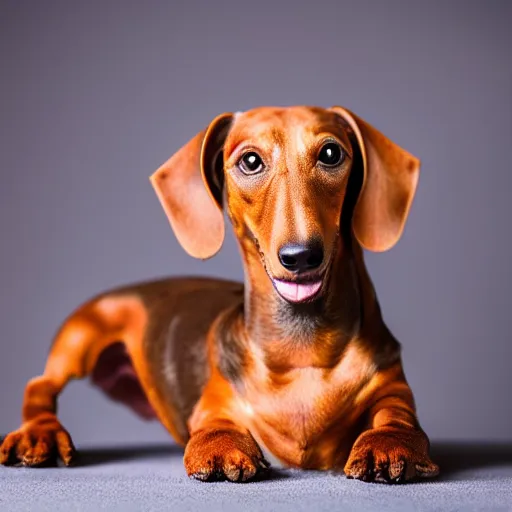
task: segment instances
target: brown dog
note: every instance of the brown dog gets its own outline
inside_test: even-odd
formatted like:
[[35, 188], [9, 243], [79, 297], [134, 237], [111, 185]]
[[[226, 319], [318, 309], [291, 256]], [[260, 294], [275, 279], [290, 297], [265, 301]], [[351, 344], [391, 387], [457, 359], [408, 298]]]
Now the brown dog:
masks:
[[113, 398], [125, 402], [146, 418], [157, 417], [179, 443], [186, 445], [184, 458], [187, 474], [200, 480], [225, 479], [245, 482], [268, 469], [267, 456], [291, 467], [343, 470], [348, 477], [395, 483], [437, 475], [439, 469], [429, 458], [429, 440], [418, 423], [413, 396], [405, 378], [400, 357], [400, 346], [383, 322], [375, 293], [364, 264], [362, 248], [380, 252], [391, 248], [401, 236], [418, 181], [419, 161], [352, 113], [340, 107], [326, 109], [311, 107], [265, 108], [219, 116], [153, 174], [152, 183], [180, 243], [194, 258], [211, 258], [221, 247], [224, 235], [223, 206], [231, 219], [243, 258], [246, 285], [214, 279], [171, 279], [136, 285], [104, 293], [85, 304], [66, 320], [56, 337], [43, 375], [30, 381], [26, 387], [22, 426], [7, 436], [0, 449], [0, 463], [38, 466], [60, 456], [67, 465], [75, 456], [71, 438], [56, 418], [56, 398], [70, 379], [89, 376]]

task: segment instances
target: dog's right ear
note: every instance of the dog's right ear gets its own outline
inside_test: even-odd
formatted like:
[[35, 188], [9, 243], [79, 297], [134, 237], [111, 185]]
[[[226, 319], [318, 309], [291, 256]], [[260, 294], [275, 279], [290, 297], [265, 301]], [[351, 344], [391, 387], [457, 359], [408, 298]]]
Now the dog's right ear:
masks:
[[186, 252], [192, 256], [201, 259], [206, 259], [215, 255], [221, 248], [225, 233], [223, 213], [222, 214], [223, 162], [222, 153], [224, 142], [233, 119], [233, 114], [225, 113], [216, 117], [207, 128], [199, 133], [168, 160], [149, 178], [178, 240]]

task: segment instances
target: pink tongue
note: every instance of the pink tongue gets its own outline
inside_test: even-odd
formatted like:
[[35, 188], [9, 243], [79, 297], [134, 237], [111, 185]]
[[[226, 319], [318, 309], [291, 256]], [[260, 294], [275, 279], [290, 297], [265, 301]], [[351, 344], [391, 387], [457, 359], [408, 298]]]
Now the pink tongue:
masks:
[[300, 302], [314, 295], [320, 288], [322, 284], [322, 281], [307, 283], [300, 283], [302, 284], [286, 281], [276, 280], [274, 282], [277, 289], [280, 294], [289, 301]]

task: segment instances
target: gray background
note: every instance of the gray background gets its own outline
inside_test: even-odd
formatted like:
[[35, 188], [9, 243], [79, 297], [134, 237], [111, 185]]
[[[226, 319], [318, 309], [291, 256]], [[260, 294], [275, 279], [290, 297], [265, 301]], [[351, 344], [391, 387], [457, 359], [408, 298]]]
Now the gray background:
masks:
[[[230, 233], [221, 254], [208, 262], [193, 261], [178, 245], [147, 178], [169, 156], [220, 112], [247, 109], [259, 105], [342, 104], [355, 112], [423, 160], [420, 184], [404, 237], [391, 252], [368, 255], [367, 260], [388, 324], [402, 342], [406, 374], [413, 388], [424, 428], [433, 438], [512, 440], [512, 406], [509, 377], [512, 348], [509, 331], [510, 249], [510, 150], [512, 137], [512, 2], [486, 1], [286, 2], [206, 2], [1, 1], [0, 7], [0, 433], [17, 428], [25, 381], [41, 372], [54, 331], [73, 308], [97, 292], [115, 285], [164, 275], [197, 274], [242, 278], [237, 248]], [[61, 398], [61, 418], [78, 445], [154, 442], [168, 439], [162, 427], [140, 421], [120, 406], [110, 403], [86, 382], [73, 382]]]

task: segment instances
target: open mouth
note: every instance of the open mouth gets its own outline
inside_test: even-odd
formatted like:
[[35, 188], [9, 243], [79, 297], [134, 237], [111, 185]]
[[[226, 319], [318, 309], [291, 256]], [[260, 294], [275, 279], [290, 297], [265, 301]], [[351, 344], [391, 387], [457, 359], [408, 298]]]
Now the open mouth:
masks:
[[324, 280], [323, 276], [313, 280], [303, 281], [290, 281], [277, 279], [273, 278], [272, 281], [275, 288], [281, 297], [290, 302], [296, 303], [300, 303], [312, 300], [320, 293]]
[[320, 271], [313, 273], [309, 272], [305, 275], [300, 276], [293, 280], [282, 279], [273, 277], [267, 268], [265, 255], [261, 250], [257, 239], [253, 236], [254, 241], [263, 266], [275, 289], [281, 298], [291, 303], [297, 304], [311, 302], [318, 298], [325, 287], [324, 285], [329, 278], [331, 266], [333, 259], [333, 255]]

